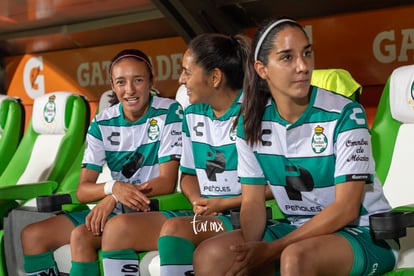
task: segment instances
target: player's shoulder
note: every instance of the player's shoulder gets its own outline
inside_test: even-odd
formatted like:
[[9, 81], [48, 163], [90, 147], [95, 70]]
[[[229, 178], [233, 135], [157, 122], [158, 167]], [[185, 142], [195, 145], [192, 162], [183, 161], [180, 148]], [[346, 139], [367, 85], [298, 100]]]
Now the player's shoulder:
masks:
[[340, 113], [346, 109], [351, 108], [355, 106], [360, 106], [359, 103], [343, 95], [330, 91], [326, 90], [322, 88], [314, 87], [315, 91], [314, 90], [315, 96], [314, 107], [331, 112], [335, 112]]

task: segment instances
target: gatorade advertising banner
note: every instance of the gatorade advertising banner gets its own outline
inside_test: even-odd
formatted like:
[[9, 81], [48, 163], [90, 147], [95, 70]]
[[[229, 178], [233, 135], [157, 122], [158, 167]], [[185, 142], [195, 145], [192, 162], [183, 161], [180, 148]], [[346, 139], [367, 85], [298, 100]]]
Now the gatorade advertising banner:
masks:
[[9, 57], [6, 61], [6, 71], [8, 87], [8, 95], [21, 98], [28, 110], [33, 103], [33, 99], [43, 94], [58, 91], [72, 92], [86, 96], [90, 102], [93, 115], [100, 96], [103, 92], [111, 89], [109, 71], [110, 61], [119, 51], [129, 48], [140, 49], [148, 55], [153, 65], [155, 78], [154, 88], [160, 91], [161, 96], [174, 97], [178, 88], [178, 80], [181, 70], [181, 62], [183, 54], [186, 48], [186, 44], [183, 39], [176, 37], [163, 39], [120, 44], [90, 48], [85, 48], [37, 54], [29, 54], [22, 56]]
[[[84, 95], [93, 103], [98, 101], [102, 92], [110, 89], [110, 83], [108, 71], [111, 58], [119, 51], [126, 48], [137, 48], [148, 54], [152, 61], [156, 77], [155, 88], [159, 90], [162, 96], [174, 97], [177, 89], [182, 57], [186, 47], [185, 41], [178, 37], [97, 47], [10, 57], [6, 59], [6, 72], [8, 88], [8, 95], [20, 97], [25, 105], [31, 105], [34, 98], [45, 93], [56, 91], [70, 91]], [[311, 40], [315, 54], [315, 68], [342, 68], [348, 70], [358, 82], [364, 86], [375, 86], [382, 87], [393, 70], [400, 66], [414, 63], [414, 22], [412, 18], [414, 11], [414, 5], [402, 7], [310, 19], [299, 21], [305, 28]], [[254, 29], [248, 29], [245, 34], [252, 36]]]
[[313, 48], [315, 52], [315, 67], [320, 68], [342, 68], [350, 71], [354, 78], [363, 85], [383, 85], [393, 70], [400, 66], [414, 63], [414, 22], [413, 18], [414, 10], [414, 5], [402, 7], [326, 17], [318, 19], [300, 21], [311, 30]]

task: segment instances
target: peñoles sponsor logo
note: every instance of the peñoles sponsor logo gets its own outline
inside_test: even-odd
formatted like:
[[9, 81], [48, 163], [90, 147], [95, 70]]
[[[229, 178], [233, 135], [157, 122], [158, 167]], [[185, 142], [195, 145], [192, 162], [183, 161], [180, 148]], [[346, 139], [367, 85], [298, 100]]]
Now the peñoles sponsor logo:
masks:
[[296, 211], [313, 212], [318, 212], [322, 211], [322, 207], [320, 206], [314, 206], [310, 207], [297, 205], [285, 205], [285, 209], [287, 210]]
[[232, 189], [228, 186], [225, 186], [223, 187], [211, 185], [212, 186], [204, 186], [203, 190], [205, 191], [214, 192], [230, 192], [231, 190]]

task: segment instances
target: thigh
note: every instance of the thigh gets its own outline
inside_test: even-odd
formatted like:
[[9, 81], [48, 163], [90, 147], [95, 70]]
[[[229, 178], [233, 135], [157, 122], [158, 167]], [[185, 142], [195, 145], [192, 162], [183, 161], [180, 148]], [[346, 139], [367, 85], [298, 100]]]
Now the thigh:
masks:
[[285, 248], [282, 253], [281, 262], [281, 266], [286, 265], [286, 261], [293, 258], [296, 259], [300, 259], [299, 262], [302, 263], [303, 267], [307, 267], [311, 264], [311, 267], [316, 269], [318, 275], [348, 275], [351, 271], [354, 260], [354, 254], [351, 245], [348, 240], [341, 236], [336, 234], [329, 234], [310, 238], [296, 242]]
[[224, 216], [197, 216], [193, 215], [195, 216], [177, 217], [172, 218], [165, 222], [162, 228], [161, 233], [162, 237], [167, 235], [179, 237], [186, 239], [197, 245], [204, 240], [215, 236], [226, 231], [231, 230], [230, 219]]
[[[195, 251], [201, 252], [210, 252], [214, 251], [218, 253], [222, 256], [229, 256], [235, 254], [230, 250], [230, 246], [233, 245], [245, 243], [242, 233], [240, 229], [234, 230], [229, 232], [221, 233], [202, 242], [200, 244]], [[206, 253], [207, 256], [210, 253]], [[218, 255], [215, 256], [219, 258]]]
[[105, 250], [114, 250], [114, 248], [118, 249], [131, 248], [140, 251], [156, 250], [157, 246], [157, 243], [161, 228], [164, 223], [167, 219], [164, 214], [157, 212], [138, 212], [134, 213], [129, 213], [117, 215], [109, 219], [104, 228], [102, 248]]
[[66, 216], [62, 215], [58, 215], [29, 225], [21, 232], [21, 239], [25, 255], [26, 254], [38, 254], [46, 251], [55, 249], [65, 244], [69, 243], [71, 231], [74, 229], [74, 225]]
[[211, 238], [205, 240], [199, 244], [196, 248], [194, 254], [194, 259], [193, 261], [195, 274], [206, 275], [220, 275], [224, 271], [228, 271], [231, 266], [236, 258], [236, 254], [230, 250], [230, 246], [244, 243], [244, 241], [241, 230], [234, 230], [229, 232], [221, 233]]

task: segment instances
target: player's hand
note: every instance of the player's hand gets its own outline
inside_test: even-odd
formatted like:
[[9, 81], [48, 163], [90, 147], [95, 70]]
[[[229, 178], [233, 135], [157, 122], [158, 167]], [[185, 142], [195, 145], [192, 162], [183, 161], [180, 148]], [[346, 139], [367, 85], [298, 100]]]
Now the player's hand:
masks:
[[254, 272], [259, 268], [263, 268], [263, 266], [267, 264], [267, 257], [269, 256], [264, 256], [264, 253], [271, 251], [268, 247], [269, 243], [262, 241], [258, 241], [256, 242], [248, 242], [241, 244], [231, 246], [230, 249], [232, 252], [236, 253], [236, 257], [231, 267], [225, 276], [249, 275]]
[[136, 185], [128, 183], [117, 181], [113, 187], [113, 193], [118, 199], [122, 203], [128, 207], [132, 210], [139, 211], [150, 211], [149, 203], [150, 205], [150, 200], [145, 194], [151, 190], [148, 183], [144, 183], [140, 185]]
[[106, 222], [107, 222], [108, 218], [115, 206], [116, 202], [114, 198], [110, 195], [109, 195], [105, 197], [90, 211], [86, 218], [85, 224], [88, 230], [92, 232], [95, 235], [100, 235], [103, 231]]
[[219, 215], [221, 214], [223, 209], [222, 210], [221, 204], [222, 198], [200, 198], [197, 200], [193, 201], [193, 210], [195, 214], [200, 215], [208, 216], [209, 215]]

